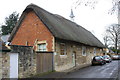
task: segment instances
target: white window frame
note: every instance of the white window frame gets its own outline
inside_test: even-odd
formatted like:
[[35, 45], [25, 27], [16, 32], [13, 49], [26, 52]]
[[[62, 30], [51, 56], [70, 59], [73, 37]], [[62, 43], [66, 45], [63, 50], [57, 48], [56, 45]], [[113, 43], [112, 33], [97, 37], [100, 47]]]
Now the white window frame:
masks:
[[96, 55], [96, 48], [93, 48], [93, 54]]
[[82, 46], [82, 56], [86, 56], [86, 47], [84, 46]]
[[[65, 43], [60, 43], [60, 56], [62, 56], [66, 56], [67, 54], [67, 48]], [[64, 45], [64, 54], [62, 55], [61, 52], [61, 45]]]
[[39, 43], [41, 44], [37, 44], [37, 51], [47, 51], [47, 47], [46, 43]]

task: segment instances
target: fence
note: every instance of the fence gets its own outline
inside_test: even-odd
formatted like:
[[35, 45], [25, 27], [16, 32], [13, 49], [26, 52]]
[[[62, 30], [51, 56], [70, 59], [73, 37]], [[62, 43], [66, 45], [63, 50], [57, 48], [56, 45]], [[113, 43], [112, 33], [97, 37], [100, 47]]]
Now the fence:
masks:
[[37, 73], [40, 73], [49, 72], [54, 70], [53, 65], [53, 53], [51, 52], [37, 52]]

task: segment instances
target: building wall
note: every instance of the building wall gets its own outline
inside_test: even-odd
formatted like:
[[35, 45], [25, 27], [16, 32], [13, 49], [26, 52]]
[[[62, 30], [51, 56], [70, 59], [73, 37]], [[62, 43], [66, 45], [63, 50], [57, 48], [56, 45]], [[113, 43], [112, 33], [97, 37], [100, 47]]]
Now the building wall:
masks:
[[1, 80], [2, 76], [2, 52], [0, 52], [0, 80]]
[[[20, 78], [24, 78], [29, 77], [36, 74], [36, 54], [37, 53], [33, 52], [33, 49], [29, 47], [24, 48], [26, 47], [18, 47], [20, 48], [16, 48], [15, 47], [14, 52], [19, 52], [19, 58], [18, 62], [19, 60], [18, 67], [18, 71], [19, 69], [18, 73], [19, 71], [18, 76]], [[10, 78], [10, 57], [9, 53], [3, 52], [1, 52], [0, 55], [0, 79], [3, 78]]]
[[[19, 57], [19, 66], [18, 64], [19, 70], [19, 78], [24, 78], [32, 76], [36, 74], [36, 53], [27, 53], [21, 54], [20, 52]], [[23, 56], [24, 56], [24, 57], [23, 58]]]
[[[80, 67], [81, 68], [86, 66], [91, 65], [91, 61], [93, 57], [97, 55], [101, 55], [102, 53], [101, 49], [93, 47], [89, 46], [86, 46], [85, 45], [73, 42], [60, 40], [56, 40], [55, 46], [56, 46], [54, 54], [56, 54], [54, 56], [54, 60], [55, 64], [54, 62], [55, 68], [56, 71], [60, 71], [68, 69], [75, 67]], [[67, 55], [60, 55], [60, 43], [65, 43], [67, 49], [66, 53], [67, 51]], [[85, 46], [86, 47], [86, 54], [84, 57], [82, 54], [82, 46]], [[75, 59], [76, 64], [74, 66], [74, 62], [72, 54], [73, 53], [77, 54], [76, 55], [76, 61]], [[94, 48], [96, 49], [96, 54], [94, 54]]]
[[53, 71], [54, 67], [53, 69], [53, 54], [52, 52], [48, 52], [44, 53], [45, 52], [41, 53], [43, 52], [36, 52], [34, 51], [32, 46], [23, 46], [13, 45], [11, 46], [12, 52], [13, 53], [18, 53], [19, 57], [18, 60], [19, 58], [18, 62], [19, 60], [18, 65], [18, 77], [21, 78], [26, 78], [31, 77], [37, 74], [41, 74], [41, 73]]
[[2, 53], [2, 78], [9, 78], [10, 76], [10, 58], [9, 53], [3, 52]]
[[12, 52], [13, 53], [18, 53], [18, 77], [20, 78], [24, 78], [29, 77], [36, 74], [36, 57], [37, 57], [35, 52], [33, 51], [33, 47], [27, 46], [11, 46]]
[[30, 46], [34, 46], [34, 47], [36, 50], [36, 46], [37, 42], [42, 41], [46, 42], [47, 44], [47, 50], [49, 51], [53, 51], [54, 47], [53, 49], [53, 44], [54, 38], [50, 31], [45, 26], [42, 22], [36, 15], [33, 11], [29, 11], [25, 16], [21, 24], [20, 25], [20, 26], [11, 43], [13, 44], [11, 45], [22, 45], [26, 46], [24, 45]]

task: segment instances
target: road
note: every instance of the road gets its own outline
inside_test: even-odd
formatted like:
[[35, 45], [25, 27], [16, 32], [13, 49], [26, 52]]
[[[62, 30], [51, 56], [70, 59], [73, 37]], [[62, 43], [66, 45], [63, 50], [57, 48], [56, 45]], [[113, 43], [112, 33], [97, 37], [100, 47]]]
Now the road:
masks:
[[112, 61], [111, 63], [107, 63], [107, 64], [100, 66], [102, 65], [96, 66], [91, 66], [81, 69], [78, 70], [74, 72], [68, 74], [63, 77], [64, 78], [116, 78], [117, 74], [118, 76], [118, 71], [120, 71], [120, 61], [116, 60]]

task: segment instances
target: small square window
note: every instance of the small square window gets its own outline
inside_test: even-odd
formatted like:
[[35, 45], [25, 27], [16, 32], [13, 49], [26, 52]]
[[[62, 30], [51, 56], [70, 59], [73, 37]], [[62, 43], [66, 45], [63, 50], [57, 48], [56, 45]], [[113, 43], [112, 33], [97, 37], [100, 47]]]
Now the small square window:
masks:
[[44, 43], [36, 45], [38, 46], [38, 51], [47, 51], [46, 44], [47, 43]]

